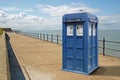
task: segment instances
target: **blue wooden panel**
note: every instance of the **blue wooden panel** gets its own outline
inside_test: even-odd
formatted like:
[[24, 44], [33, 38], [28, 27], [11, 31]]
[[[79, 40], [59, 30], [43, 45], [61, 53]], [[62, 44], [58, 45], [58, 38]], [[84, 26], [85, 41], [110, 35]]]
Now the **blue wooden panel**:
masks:
[[66, 41], [66, 47], [74, 47], [74, 38], [71, 36], [67, 36]]
[[80, 59], [80, 60], [84, 58], [84, 56], [83, 49], [81, 48], [77, 48], [76, 50], [75, 57], [76, 59]]
[[89, 58], [88, 61], [88, 70], [91, 70], [92, 68], [92, 58]]
[[93, 57], [96, 56], [97, 52], [96, 54], [96, 47], [94, 47], [93, 50]]
[[73, 58], [74, 56], [74, 49], [72, 48], [67, 48], [66, 51], [67, 55], [66, 53], [67, 58], [70, 57], [68, 58]]
[[84, 64], [83, 60], [78, 59], [77, 61], [76, 59], [75, 66], [75, 70], [80, 71], [84, 71], [84, 66], [83, 62]]
[[96, 67], [96, 57], [97, 56], [93, 57], [93, 63], [92, 61], [93, 68]]
[[73, 60], [74, 59], [68, 58], [66, 60], [66, 69], [70, 69], [73, 70], [73, 68], [74, 64], [72, 63], [74, 63]]
[[83, 40], [84, 42], [83, 37], [76, 37], [76, 42], [75, 40], [76, 46], [76, 48], [83, 48]]

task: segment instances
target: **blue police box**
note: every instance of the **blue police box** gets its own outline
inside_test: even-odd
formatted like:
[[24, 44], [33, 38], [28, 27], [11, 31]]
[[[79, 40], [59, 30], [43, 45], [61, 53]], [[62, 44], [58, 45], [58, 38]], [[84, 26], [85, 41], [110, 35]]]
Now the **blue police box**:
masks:
[[94, 71], [94, 70], [98, 68], [98, 31], [97, 24], [98, 26], [98, 21], [97, 17], [89, 13], [85, 12], [83, 13], [79, 13], [67, 14], [63, 16], [63, 21], [62, 19], [63, 26], [62, 30], [63, 32], [62, 39], [63, 37], [62, 48], [62, 70], [73, 72], [84, 74], [88, 75], [89, 74]]

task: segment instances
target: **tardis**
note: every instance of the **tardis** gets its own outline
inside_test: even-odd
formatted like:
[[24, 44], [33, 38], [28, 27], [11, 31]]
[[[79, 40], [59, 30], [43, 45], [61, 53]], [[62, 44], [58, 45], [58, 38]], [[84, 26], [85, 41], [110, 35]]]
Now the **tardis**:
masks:
[[62, 25], [63, 25], [62, 30], [62, 40], [63, 38], [62, 47], [62, 70], [67, 71], [79, 73], [88, 75], [92, 72], [98, 68], [98, 31], [97, 24], [98, 26], [98, 21], [97, 17], [89, 13], [85, 12], [81, 13], [76, 13], [70, 14], [66, 14], [63, 16]]

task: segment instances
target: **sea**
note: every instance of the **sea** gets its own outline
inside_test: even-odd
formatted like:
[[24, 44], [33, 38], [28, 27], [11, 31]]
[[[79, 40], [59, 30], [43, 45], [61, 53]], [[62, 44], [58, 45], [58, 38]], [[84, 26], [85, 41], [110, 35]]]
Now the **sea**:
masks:
[[[98, 33], [98, 38], [99, 40], [103, 40], [104, 37], [106, 41], [105, 44], [105, 55], [113, 56], [116, 57], [120, 58], [120, 30], [99, 30]], [[32, 32], [36, 33], [49, 34], [57, 35], [62, 36], [62, 30], [25, 30], [22, 32]], [[103, 42], [101, 41], [99, 41], [98, 45], [99, 43], [99, 47], [103, 47]], [[101, 48], [99, 48], [99, 53], [102, 54], [103, 53], [103, 49]]]

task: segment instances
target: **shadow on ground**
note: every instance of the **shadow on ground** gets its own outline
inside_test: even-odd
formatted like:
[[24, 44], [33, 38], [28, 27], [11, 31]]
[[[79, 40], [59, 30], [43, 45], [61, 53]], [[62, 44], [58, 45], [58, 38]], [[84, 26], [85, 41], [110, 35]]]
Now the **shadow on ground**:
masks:
[[9, 43], [10, 38], [6, 33], [6, 38], [7, 48], [9, 61], [10, 72], [11, 80], [26, 80], [24, 75], [19, 64], [17, 59], [11, 46], [10, 41]]
[[115, 76], [119, 77], [120, 75], [120, 66], [100, 66], [96, 71], [91, 74], [92, 75], [105, 76]]

